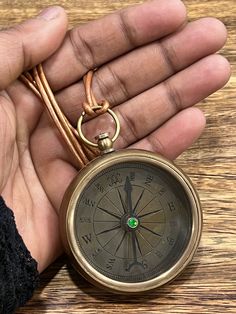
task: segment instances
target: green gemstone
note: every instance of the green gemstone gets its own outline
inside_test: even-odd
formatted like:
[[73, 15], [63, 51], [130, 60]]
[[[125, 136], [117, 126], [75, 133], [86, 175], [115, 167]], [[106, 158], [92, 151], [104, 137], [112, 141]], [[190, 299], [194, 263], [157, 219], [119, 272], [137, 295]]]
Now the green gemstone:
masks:
[[130, 217], [127, 222], [127, 223], [130, 228], [135, 229], [138, 225], [139, 224], [138, 219], [134, 217]]

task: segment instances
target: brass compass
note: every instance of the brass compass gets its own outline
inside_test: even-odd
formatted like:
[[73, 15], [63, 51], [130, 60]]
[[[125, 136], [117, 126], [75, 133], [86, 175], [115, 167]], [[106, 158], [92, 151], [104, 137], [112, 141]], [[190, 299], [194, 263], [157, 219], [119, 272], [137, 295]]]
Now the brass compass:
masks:
[[[172, 163], [159, 155], [144, 150], [127, 150], [113, 151], [112, 143], [118, 135], [117, 130], [114, 137], [110, 141], [108, 134], [101, 134], [98, 138], [98, 144], [91, 143], [83, 135], [81, 130], [82, 116], [78, 124], [78, 129], [82, 139], [88, 144], [99, 147], [103, 154], [80, 171], [67, 190], [61, 208], [61, 230], [63, 242], [75, 268], [86, 278], [95, 285], [117, 293], [135, 293], [154, 289], [174, 279], [187, 265], [191, 260], [198, 246], [202, 227], [202, 216], [198, 196], [190, 181], [183, 172]], [[118, 127], [118, 121], [110, 111], [114, 118]]]

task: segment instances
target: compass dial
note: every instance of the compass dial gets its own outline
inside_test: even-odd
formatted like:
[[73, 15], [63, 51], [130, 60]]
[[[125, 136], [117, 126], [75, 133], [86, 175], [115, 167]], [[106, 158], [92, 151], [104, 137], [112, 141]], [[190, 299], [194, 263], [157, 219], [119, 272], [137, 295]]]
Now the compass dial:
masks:
[[120, 163], [102, 171], [91, 181], [81, 194], [76, 206], [75, 229], [78, 243], [87, 261], [102, 274], [117, 281], [134, 283], [152, 279], [165, 271], [173, 265], [180, 256], [188, 243], [192, 231], [190, 206], [183, 190], [176, 180], [166, 175], [165, 171], [143, 163], [128, 162], [130, 163]]
[[68, 189], [62, 204], [60, 221], [63, 242], [67, 252], [71, 257], [76, 269], [94, 284], [108, 289], [114, 292], [131, 293], [149, 290], [159, 286], [175, 278], [191, 260], [200, 240], [202, 220], [200, 205], [197, 195], [189, 179], [174, 165], [162, 157], [149, 152], [136, 150], [126, 150], [109, 154], [99, 158], [81, 171]]

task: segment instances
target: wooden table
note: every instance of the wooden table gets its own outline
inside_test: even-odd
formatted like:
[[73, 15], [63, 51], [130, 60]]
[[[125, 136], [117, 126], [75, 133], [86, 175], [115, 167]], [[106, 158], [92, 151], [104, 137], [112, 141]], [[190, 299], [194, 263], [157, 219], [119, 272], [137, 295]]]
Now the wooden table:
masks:
[[[200, 247], [191, 265], [175, 282], [147, 295], [133, 298], [122, 296], [115, 296], [94, 288], [83, 279], [75, 274], [70, 265], [66, 265], [66, 257], [61, 258], [42, 275], [41, 285], [31, 302], [17, 312], [18, 314], [35, 313], [157, 313], [236, 313], [236, 210], [235, 206], [236, 190], [236, 0], [186, 0], [190, 18], [193, 19], [209, 15], [220, 18], [227, 26], [229, 34], [228, 42], [222, 53], [228, 58], [232, 65], [232, 77], [227, 87], [210, 97], [199, 105], [204, 111], [207, 117], [207, 127], [201, 139], [178, 159], [177, 163], [189, 174], [199, 191], [204, 213], [204, 228]], [[90, 20], [124, 6], [134, 4], [135, 0], [120, 1], [116, 0], [28, 0], [0, 0], [0, 26], [6, 27], [36, 13], [40, 9], [50, 4], [61, 4], [66, 8], [69, 15], [71, 27], [77, 22]]]

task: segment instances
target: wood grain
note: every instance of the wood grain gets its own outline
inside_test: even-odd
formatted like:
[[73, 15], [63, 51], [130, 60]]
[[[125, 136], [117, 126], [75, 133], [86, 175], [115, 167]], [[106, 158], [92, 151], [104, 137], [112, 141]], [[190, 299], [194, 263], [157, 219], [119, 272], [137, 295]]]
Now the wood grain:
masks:
[[[62, 257], [43, 274], [40, 288], [36, 292], [34, 298], [23, 308], [19, 310], [17, 314], [36, 313], [92, 313], [166, 313], [236, 313], [236, 210], [235, 206], [236, 190], [236, 0], [186, 0], [185, 3], [188, 9], [190, 20], [205, 16], [214, 16], [220, 18], [227, 27], [229, 36], [227, 44], [221, 53], [230, 60], [232, 67], [232, 78], [226, 87], [198, 105], [204, 110], [207, 117], [207, 127], [201, 139], [178, 159], [177, 163], [188, 173], [196, 185], [202, 202], [204, 214], [204, 228], [200, 247], [190, 267], [175, 281], [169, 285], [148, 294], [132, 298], [123, 296], [115, 296], [97, 289], [93, 287], [80, 277], [76, 275], [71, 266], [66, 264], [66, 258]], [[90, 20], [108, 13], [120, 8], [138, 2], [131, 0], [120, 1], [104, 0], [72, 0], [68, 1], [64, 0], [51, 1], [43, 0], [2, 0], [0, 4], [0, 27], [5, 27], [18, 22], [36, 13], [42, 8], [51, 4], [61, 4], [66, 8], [70, 19], [70, 26]]]

